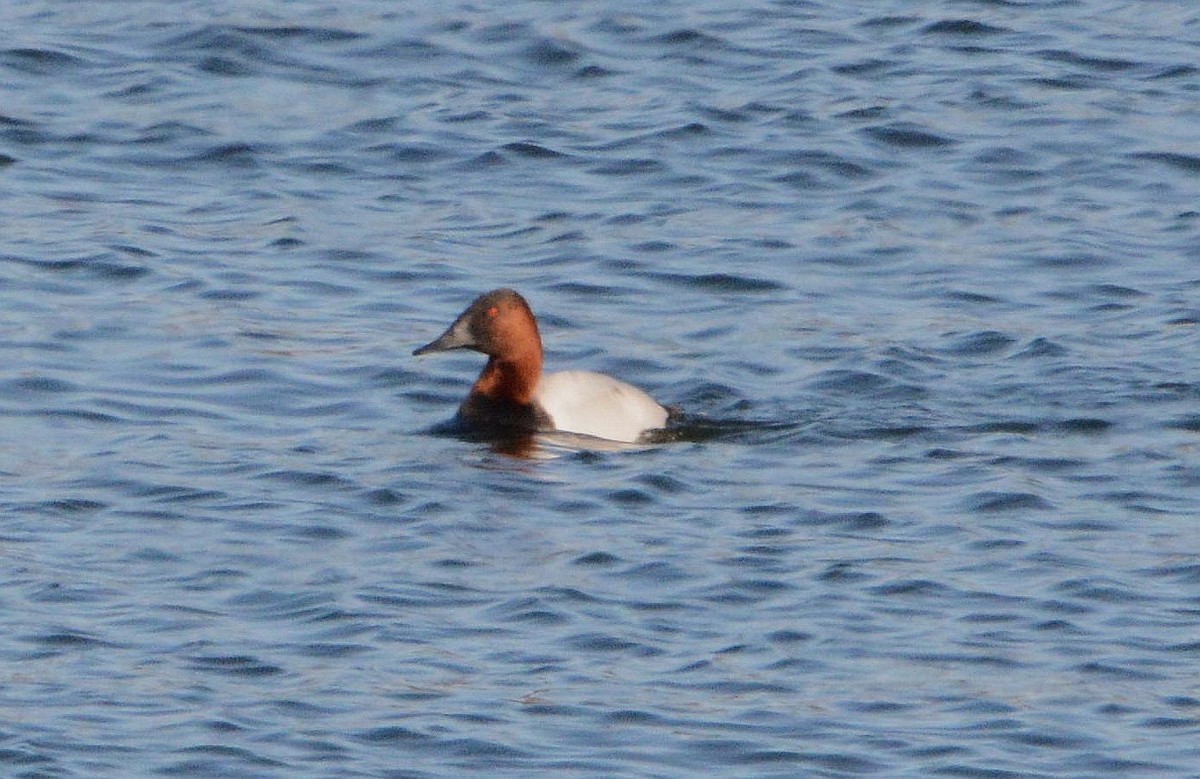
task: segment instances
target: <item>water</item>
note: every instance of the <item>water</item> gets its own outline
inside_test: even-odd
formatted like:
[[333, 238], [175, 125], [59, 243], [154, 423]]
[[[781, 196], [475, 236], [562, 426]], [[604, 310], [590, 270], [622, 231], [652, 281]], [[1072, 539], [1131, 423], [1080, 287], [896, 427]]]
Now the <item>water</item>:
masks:
[[[997, 777], [1194, 776], [1200, 761], [1200, 409], [1199, 15], [1191, 3], [730, 3], [433, 5], [251, 1], [245, 4], [8, 2], [0, 13], [0, 225], [0, 773], [12, 777], [903, 776]], [[412, 359], [480, 290], [516, 286], [540, 314], [551, 368], [604, 369], [687, 412], [683, 441], [631, 451], [591, 451], [554, 439], [525, 459], [429, 431], [452, 414], [482, 360], [472, 353]]]

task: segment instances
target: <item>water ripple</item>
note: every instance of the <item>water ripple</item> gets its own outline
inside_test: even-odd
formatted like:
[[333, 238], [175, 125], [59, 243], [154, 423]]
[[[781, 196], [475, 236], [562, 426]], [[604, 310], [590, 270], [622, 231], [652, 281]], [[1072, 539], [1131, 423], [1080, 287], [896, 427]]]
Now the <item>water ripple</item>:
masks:
[[[1197, 653], [1196, 440], [1197, 209], [1193, 21], [1181, 8], [1047, 3], [851, 11], [830, 2], [644, 7], [517, 5], [491, 16], [471, 7], [298, 6], [263, 0], [196, 21], [168, 4], [15, 5], [7, 16], [0, 165], [6, 184], [0, 245], [0, 485], [0, 654], [14, 670], [1, 687], [0, 773], [36, 776], [226, 775], [275, 777], [521, 775], [1007, 776], [1184, 775], [1193, 769], [1200, 703], [1188, 692]], [[482, 289], [518, 286], [537, 309], [549, 368], [605, 370], [681, 410], [661, 439], [632, 449], [549, 435], [506, 449], [444, 431], [484, 359], [468, 352], [420, 362], [407, 356]]]

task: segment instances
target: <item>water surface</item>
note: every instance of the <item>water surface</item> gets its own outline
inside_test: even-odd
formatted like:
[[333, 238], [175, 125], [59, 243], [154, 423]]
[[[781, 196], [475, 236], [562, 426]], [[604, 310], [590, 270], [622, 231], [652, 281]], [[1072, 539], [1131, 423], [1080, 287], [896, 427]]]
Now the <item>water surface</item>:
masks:
[[[0, 203], [0, 773], [18, 777], [175, 776], [297, 777], [616, 776], [1190, 776], [1200, 762], [1200, 474], [1198, 77], [1200, 17], [1190, 3], [948, 3], [855, 8], [828, 2], [447, 5], [416, 8], [384, 2], [50, 3], [24, 0], [1, 10]], [[523, 291], [539, 314], [550, 367], [609, 371], [686, 410], [689, 434], [670, 444], [614, 452], [550, 438], [528, 459], [429, 431], [450, 416], [483, 360], [471, 353], [412, 359], [477, 293], [503, 284]]]

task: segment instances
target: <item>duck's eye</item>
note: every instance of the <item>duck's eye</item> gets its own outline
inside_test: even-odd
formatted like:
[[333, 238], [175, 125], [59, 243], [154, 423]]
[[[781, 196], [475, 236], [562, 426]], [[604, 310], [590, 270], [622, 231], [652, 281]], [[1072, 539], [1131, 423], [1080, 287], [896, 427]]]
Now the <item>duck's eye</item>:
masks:
[[491, 306], [487, 311], [488, 316], [493, 318], [497, 316], [499, 312], [498, 306]]

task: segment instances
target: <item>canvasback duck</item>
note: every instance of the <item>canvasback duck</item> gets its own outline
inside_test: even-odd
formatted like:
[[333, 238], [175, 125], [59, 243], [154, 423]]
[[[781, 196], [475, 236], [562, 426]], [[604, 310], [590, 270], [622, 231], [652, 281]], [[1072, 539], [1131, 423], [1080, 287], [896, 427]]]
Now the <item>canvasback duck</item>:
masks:
[[479, 296], [440, 337], [412, 352], [416, 355], [455, 349], [473, 349], [489, 356], [487, 362], [458, 411], [458, 420], [473, 428], [491, 431], [557, 431], [587, 435], [619, 442], [635, 443], [648, 431], [665, 427], [669, 411], [640, 389], [606, 375], [580, 369], [543, 374], [543, 349], [535, 317], [524, 297], [510, 289], [497, 289]]

